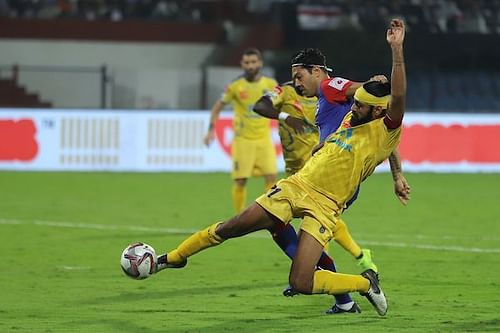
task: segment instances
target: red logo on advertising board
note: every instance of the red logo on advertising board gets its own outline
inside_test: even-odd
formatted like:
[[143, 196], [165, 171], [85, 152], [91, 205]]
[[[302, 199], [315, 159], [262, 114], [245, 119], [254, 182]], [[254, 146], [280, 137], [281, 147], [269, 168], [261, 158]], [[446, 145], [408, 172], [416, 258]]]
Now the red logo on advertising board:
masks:
[[500, 125], [471, 125], [465, 126], [456, 124], [448, 126], [436, 124], [428, 126], [418, 124], [405, 127], [402, 135], [402, 139], [399, 147], [403, 160], [415, 163], [429, 162], [434, 163], [452, 163], [461, 162], [484, 163], [500, 163], [500, 157]]
[[[226, 153], [227, 155], [231, 156], [231, 146], [234, 135], [232, 124], [232, 118], [221, 118], [216, 122], [215, 130], [216, 138], [220, 145]], [[280, 142], [274, 142], [276, 153], [277, 155], [281, 155], [282, 149]], [[278, 122], [273, 120], [271, 123], [272, 130], [273, 132], [277, 131], [278, 127]]]
[[25, 162], [33, 160], [36, 156], [38, 152], [38, 144], [35, 137], [36, 131], [35, 123], [30, 119], [22, 119], [20, 120], [0, 120], [0, 161], [21, 161]]

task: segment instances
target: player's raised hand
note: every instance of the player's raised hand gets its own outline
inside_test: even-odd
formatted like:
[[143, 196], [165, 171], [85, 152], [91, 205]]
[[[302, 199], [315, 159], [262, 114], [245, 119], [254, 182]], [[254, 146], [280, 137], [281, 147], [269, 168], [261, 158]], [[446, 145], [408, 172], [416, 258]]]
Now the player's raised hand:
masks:
[[399, 175], [394, 182], [394, 187], [395, 193], [397, 197], [403, 205], [406, 205], [410, 199], [411, 188], [410, 187], [407, 181], [403, 175]]
[[401, 46], [403, 43], [405, 35], [405, 27], [404, 22], [400, 19], [392, 19], [391, 22], [390, 27], [387, 31], [386, 38], [388, 43], [393, 47], [397, 46]]
[[204, 138], [204, 143], [207, 147], [211, 144], [215, 137], [215, 134], [213, 129], [212, 129], [208, 131], [208, 132]]
[[377, 75], [376, 75], [370, 78], [369, 81], [374, 81], [383, 83], [387, 83], [388, 81], [387, 77], [385, 75], [381, 74]]

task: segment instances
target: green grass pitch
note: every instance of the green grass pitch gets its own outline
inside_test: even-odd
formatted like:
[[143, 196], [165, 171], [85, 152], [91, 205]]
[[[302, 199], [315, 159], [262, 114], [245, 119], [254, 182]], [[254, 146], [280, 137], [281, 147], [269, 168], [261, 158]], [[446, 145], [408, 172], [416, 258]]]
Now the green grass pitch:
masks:
[[[286, 286], [290, 262], [264, 232], [231, 241], [190, 258], [188, 266], [181, 270], [167, 270], [147, 280], [135, 281], [124, 276], [119, 266], [119, 255], [127, 244], [137, 241], [148, 242], [159, 252], [171, 249], [191, 231], [231, 216], [230, 181], [228, 174], [24, 173], [0, 172], [0, 246], [2, 257], [0, 268], [0, 332], [201, 332], [205, 333], [236, 332], [500, 332], [500, 176], [496, 174], [407, 174], [413, 192], [410, 204], [404, 208], [393, 195], [390, 174], [375, 174], [363, 184], [359, 201], [344, 215], [352, 233], [362, 246], [371, 248], [381, 271], [382, 286], [388, 296], [389, 310], [386, 317], [379, 317], [365, 298], [353, 294], [363, 311], [360, 315], [326, 316], [322, 312], [332, 305], [332, 297], [325, 295], [284, 298], [280, 292]], [[352, 259], [334, 243], [330, 250], [342, 272], [360, 273]], [[251, 179], [248, 199], [256, 198], [263, 186], [261, 179]]]

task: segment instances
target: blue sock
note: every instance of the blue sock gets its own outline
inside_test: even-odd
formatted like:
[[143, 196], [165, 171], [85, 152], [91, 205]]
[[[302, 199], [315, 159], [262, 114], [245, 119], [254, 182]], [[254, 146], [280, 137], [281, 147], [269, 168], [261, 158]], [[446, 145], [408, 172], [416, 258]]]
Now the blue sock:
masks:
[[298, 242], [298, 238], [294, 228], [291, 224], [278, 223], [276, 227], [272, 232], [273, 239], [276, 243], [289, 258], [293, 260], [296, 252]]

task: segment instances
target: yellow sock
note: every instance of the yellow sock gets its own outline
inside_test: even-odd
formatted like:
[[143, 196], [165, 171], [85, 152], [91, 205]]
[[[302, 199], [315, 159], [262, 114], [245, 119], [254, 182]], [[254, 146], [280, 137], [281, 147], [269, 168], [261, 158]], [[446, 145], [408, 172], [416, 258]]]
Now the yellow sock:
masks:
[[350, 233], [348, 229], [346, 224], [339, 218], [336, 223], [336, 228], [333, 235], [335, 241], [347, 251], [352, 254], [356, 259], [361, 255], [362, 251], [359, 245], [355, 242]]
[[360, 275], [352, 275], [337, 273], [325, 270], [317, 270], [314, 274], [313, 287], [312, 294], [327, 294], [334, 295], [352, 292], [367, 292], [370, 286], [369, 280]]
[[244, 186], [240, 186], [236, 184], [233, 184], [232, 191], [232, 196], [234, 208], [237, 214], [241, 212], [245, 208], [246, 198], [246, 187]]
[[203, 230], [197, 232], [192, 235], [182, 242], [174, 251], [168, 252], [167, 257], [167, 262], [174, 264], [180, 263], [189, 257], [207, 248], [218, 245], [224, 241], [221, 237], [218, 236], [215, 232], [216, 226], [222, 222], [214, 224]]

